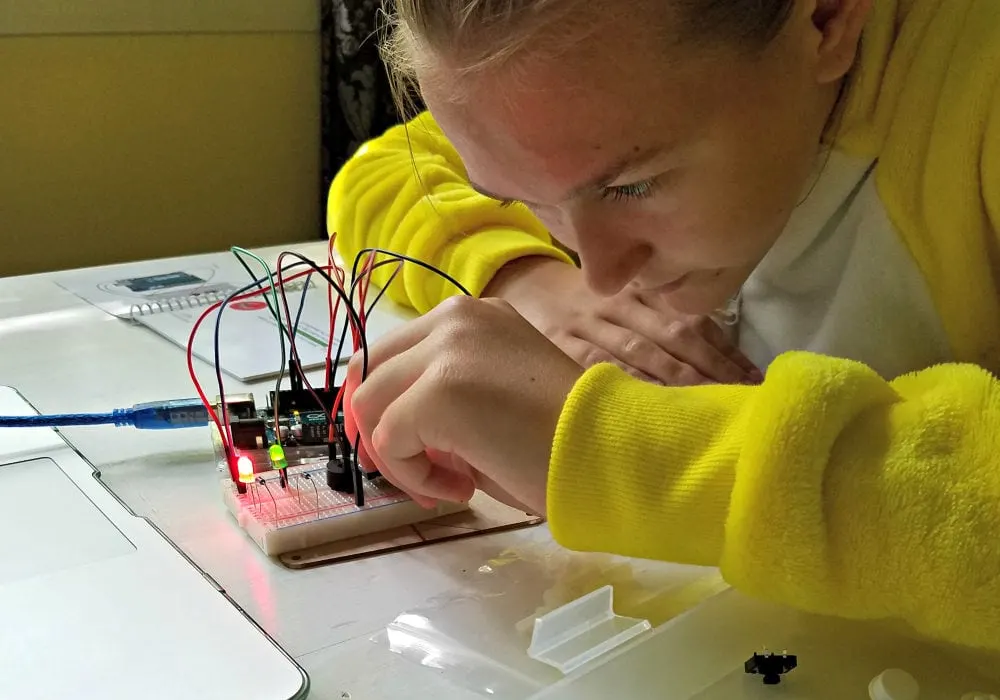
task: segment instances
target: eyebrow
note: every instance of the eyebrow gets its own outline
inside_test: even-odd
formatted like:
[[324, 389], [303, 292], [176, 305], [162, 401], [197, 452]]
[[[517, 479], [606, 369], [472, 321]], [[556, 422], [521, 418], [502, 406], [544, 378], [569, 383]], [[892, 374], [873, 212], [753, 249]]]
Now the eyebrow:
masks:
[[[658, 146], [645, 149], [635, 150], [615, 161], [598, 175], [572, 188], [561, 201], [567, 201], [575, 199], [589, 192], [605, 188], [617, 179], [624, 173], [644, 165], [659, 155], [665, 150]], [[470, 180], [469, 184], [478, 193], [495, 200], [506, 203], [516, 201], [525, 201], [514, 198], [505, 197], [490, 191]]]

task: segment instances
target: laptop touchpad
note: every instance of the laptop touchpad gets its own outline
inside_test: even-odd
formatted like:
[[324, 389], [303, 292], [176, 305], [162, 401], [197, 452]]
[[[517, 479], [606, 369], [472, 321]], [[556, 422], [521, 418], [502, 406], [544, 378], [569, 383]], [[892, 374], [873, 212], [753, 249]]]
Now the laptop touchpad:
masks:
[[61, 570], [135, 552], [135, 547], [106, 517], [51, 459], [38, 459], [0, 466], [0, 528], [4, 534], [0, 541], [0, 584]]

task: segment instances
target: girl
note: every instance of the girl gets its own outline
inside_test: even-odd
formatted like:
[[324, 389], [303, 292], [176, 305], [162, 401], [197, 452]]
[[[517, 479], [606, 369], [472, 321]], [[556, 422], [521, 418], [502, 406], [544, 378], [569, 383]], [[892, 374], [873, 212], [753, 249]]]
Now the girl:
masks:
[[[423, 502], [469, 498], [476, 488], [547, 515], [555, 538], [569, 548], [719, 566], [730, 582], [745, 591], [818, 612], [860, 618], [899, 618], [932, 637], [1000, 650], [1000, 387], [990, 372], [1000, 368], [1000, 245], [1000, 3], [979, 0], [397, 0], [387, 57], [401, 90], [416, 85], [430, 112], [362, 148], [332, 186], [330, 225], [346, 258], [373, 243], [433, 261], [483, 297], [509, 297], [516, 306], [535, 291], [550, 298], [567, 261], [548, 234], [578, 252], [585, 281], [594, 292], [701, 315], [729, 306], [741, 354], [768, 375], [757, 385], [749, 365], [728, 383], [668, 388], [637, 380], [608, 362], [584, 370], [502, 300], [454, 298], [446, 282], [409, 267], [394, 297], [427, 313], [374, 348], [365, 382], [358, 362], [350, 366], [351, 416], [361, 433], [365, 461]], [[649, 335], [631, 334], [634, 356], [651, 345]], [[675, 347], [689, 347], [698, 334], [677, 332]]]

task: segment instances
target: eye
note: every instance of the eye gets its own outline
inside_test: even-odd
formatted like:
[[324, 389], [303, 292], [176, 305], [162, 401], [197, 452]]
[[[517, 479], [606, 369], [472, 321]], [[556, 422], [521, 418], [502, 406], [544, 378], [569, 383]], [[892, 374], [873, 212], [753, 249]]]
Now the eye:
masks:
[[644, 199], [650, 196], [654, 192], [656, 185], [656, 179], [642, 181], [618, 186], [607, 187], [602, 190], [600, 195], [602, 199], [611, 199], [615, 201], [623, 201]]

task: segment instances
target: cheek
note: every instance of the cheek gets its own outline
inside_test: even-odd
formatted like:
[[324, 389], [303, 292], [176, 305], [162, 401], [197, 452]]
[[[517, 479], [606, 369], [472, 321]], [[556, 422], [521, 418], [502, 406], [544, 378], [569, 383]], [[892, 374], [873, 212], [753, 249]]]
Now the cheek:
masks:
[[672, 263], [671, 267], [695, 269], [716, 264], [721, 251], [728, 247], [727, 227], [720, 221], [722, 209], [714, 196], [703, 196], [696, 187], [680, 186], [670, 192], [655, 195], [646, 202], [623, 206], [633, 210], [627, 224], [635, 237], [647, 243], [655, 252], [656, 257]]
[[[816, 152], [806, 128], [780, 119], [780, 115], [770, 115], [772, 126], [746, 129], [747, 124], [731, 124], [724, 137], [719, 138], [717, 151], [713, 153], [697, 196], [703, 211], [710, 211], [710, 219], [725, 230], [734, 253], [746, 257], [761, 257], [780, 235], [796, 205], [805, 194]], [[755, 123], [752, 118], [747, 120], [752, 127]], [[782, 124], [785, 128], [778, 128], [773, 124]]]
[[672, 227], [660, 234], [661, 240], [673, 247], [673, 255], [682, 256], [694, 266], [707, 268], [743, 266], [758, 261], [780, 233], [787, 214], [784, 184], [760, 176], [751, 159], [745, 168], [741, 158], [730, 153], [692, 174], [671, 196], [674, 203], [667, 218]]
[[[626, 226], [632, 236], [650, 246], [656, 256], [666, 267], [676, 270], [691, 270], [742, 267], [759, 256], [761, 246], [756, 228], [750, 224], [745, 207], [728, 205], [728, 201], [739, 199], [741, 195], [727, 187], [717, 187], [718, 178], [711, 178], [713, 186], [703, 186], [693, 177], [689, 182], [669, 193], [655, 196], [628, 215], [622, 213], [620, 224]], [[624, 205], [624, 210], [637, 205]]]

